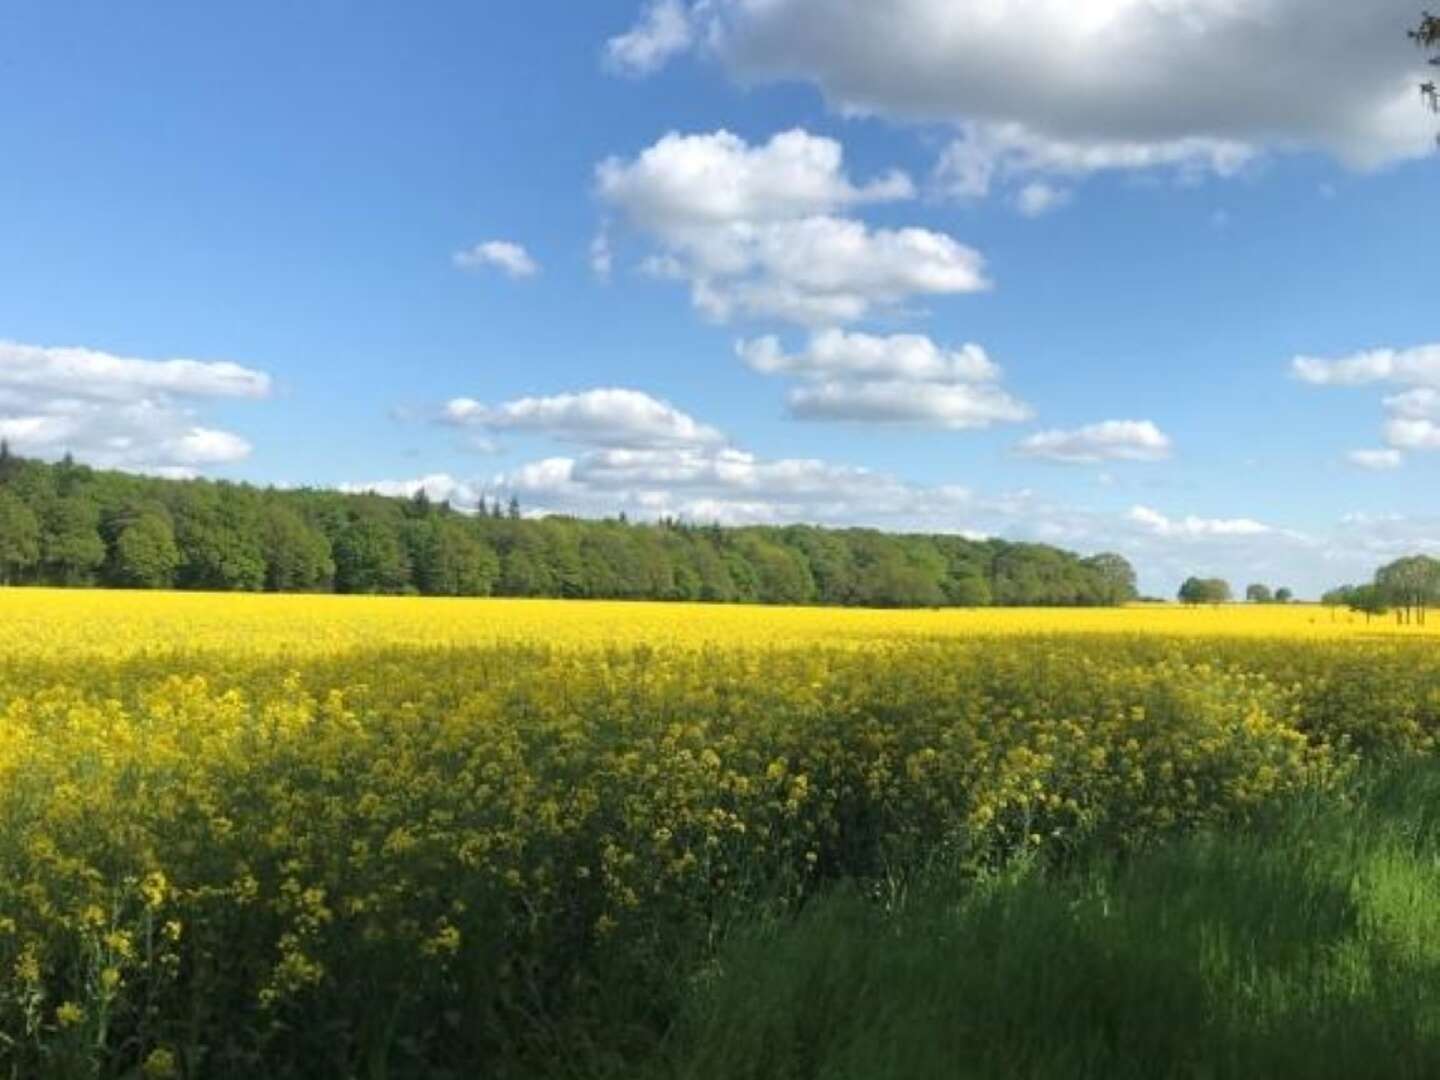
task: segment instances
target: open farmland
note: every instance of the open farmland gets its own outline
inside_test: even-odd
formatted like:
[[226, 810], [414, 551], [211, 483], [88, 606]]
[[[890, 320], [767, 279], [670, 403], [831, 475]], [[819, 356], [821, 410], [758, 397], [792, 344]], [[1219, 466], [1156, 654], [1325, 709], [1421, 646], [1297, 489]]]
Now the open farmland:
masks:
[[979, 881], [1018, 863], [1064, 866], [1088, 852], [1133, 852], [1176, 834], [1236, 829], [1285, 799], [1345, 796], [1363, 763], [1429, 756], [1440, 724], [1440, 656], [1428, 631], [1306, 607], [905, 613], [589, 603], [181, 595], [12, 590], [0, 592], [0, 1059], [14, 1076], [228, 1076], [262, 1067], [270, 1075], [550, 1074], [557, 1060], [615, 1062], [667, 1028], [677, 968], [700, 971], [730, 925], [794, 912], [839, 884], [893, 899], [919, 874]]

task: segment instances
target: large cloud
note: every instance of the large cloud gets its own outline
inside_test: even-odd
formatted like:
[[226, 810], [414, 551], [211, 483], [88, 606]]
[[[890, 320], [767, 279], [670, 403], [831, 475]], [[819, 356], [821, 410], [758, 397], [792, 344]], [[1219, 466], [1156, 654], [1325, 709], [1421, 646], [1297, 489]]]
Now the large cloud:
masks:
[[787, 354], [776, 336], [738, 342], [737, 352], [750, 368], [765, 374], [793, 376], [801, 380], [786, 396], [791, 415], [799, 419], [921, 425], [960, 430], [1024, 421], [1033, 416], [1032, 410], [996, 385], [1002, 371], [979, 345], [969, 344], [946, 350], [924, 335], [904, 334], [881, 336], [830, 329], [812, 334], [803, 351]]
[[1118, 461], [1158, 461], [1168, 459], [1172, 450], [1172, 441], [1152, 421], [1112, 420], [1090, 425], [1071, 431], [1051, 430], [1038, 433], [1023, 440], [1017, 447], [1017, 452], [1024, 456], [1068, 464], [1093, 464]]
[[684, 45], [672, 34], [666, 56], [692, 45], [713, 55], [741, 81], [800, 80], [812, 83], [841, 111], [957, 125], [961, 137], [945, 158], [942, 177], [950, 187], [979, 195], [998, 177], [1043, 174], [1073, 177], [1104, 169], [1170, 168], [1228, 174], [1264, 151], [1319, 150], [1361, 170], [1429, 153], [1434, 135], [1415, 97], [1424, 64], [1404, 36], [1419, 14], [1415, 0], [1322, 3], [1304, 0], [696, 0], [685, 14]]
[[1348, 455], [1350, 462], [1368, 468], [1394, 468], [1403, 463], [1402, 451], [1440, 450], [1440, 345], [1429, 344], [1407, 349], [1375, 349], [1337, 358], [1296, 357], [1291, 363], [1291, 374], [1299, 380], [1314, 386], [1348, 388], [1375, 385], [1387, 385], [1403, 389], [1382, 399], [1387, 418], [1382, 431], [1389, 449], [1382, 451], [1357, 451]]
[[524, 432], [546, 435], [564, 442], [606, 447], [613, 446], [643, 447], [716, 445], [724, 441], [720, 432], [663, 401], [641, 391], [619, 388], [604, 388], [544, 397], [525, 397], [491, 407], [469, 398], [454, 398], [446, 404], [442, 418], [453, 425], [482, 429], [491, 433]]
[[0, 434], [17, 452], [50, 458], [68, 452], [91, 464], [184, 475], [207, 467], [243, 460], [252, 448], [242, 436], [201, 423], [196, 409], [200, 402], [217, 399], [259, 399], [268, 396], [272, 382], [267, 374], [228, 361], [154, 360], [123, 357], [87, 348], [47, 347], [0, 341]]
[[856, 184], [844, 173], [842, 148], [836, 141], [795, 130], [777, 134], [767, 144], [752, 146], [727, 131], [696, 135], [669, 134], [631, 160], [611, 157], [596, 168], [598, 197], [658, 248], [646, 265], [652, 274], [688, 281], [695, 306], [717, 321], [739, 316], [778, 318], [808, 325], [852, 322], [919, 296], [970, 293], [988, 288], [982, 256], [945, 234], [919, 228], [877, 229], [845, 213], [863, 204], [911, 198], [915, 190], [906, 175], [894, 171], [865, 184]]

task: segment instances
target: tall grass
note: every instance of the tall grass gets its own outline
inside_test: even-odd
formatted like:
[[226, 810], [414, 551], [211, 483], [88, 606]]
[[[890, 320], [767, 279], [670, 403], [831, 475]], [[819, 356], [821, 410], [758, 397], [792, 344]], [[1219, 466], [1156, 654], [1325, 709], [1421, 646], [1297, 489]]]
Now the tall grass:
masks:
[[1330, 795], [1291, 799], [1244, 834], [1204, 833], [1174, 839], [1132, 859], [1097, 854], [1059, 873], [1033, 861], [980, 884], [934, 879], [888, 905], [849, 890], [832, 893], [791, 922], [754, 925], [734, 935], [702, 977], [693, 980], [679, 1022], [645, 1068], [647, 1076], [692, 1080], [918, 1080], [963, 1077], [1125, 1078], [1440, 1077], [1440, 769], [1432, 763], [1366, 776], [1345, 802]]

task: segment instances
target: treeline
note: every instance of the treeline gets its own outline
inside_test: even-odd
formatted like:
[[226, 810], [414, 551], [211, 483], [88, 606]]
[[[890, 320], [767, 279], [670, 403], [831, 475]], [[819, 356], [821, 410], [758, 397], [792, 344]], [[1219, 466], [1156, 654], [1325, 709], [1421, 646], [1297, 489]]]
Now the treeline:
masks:
[[1381, 616], [1394, 612], [1397, 623], [1425, 625], [1428, 607], [1440, 606], [1440, 560], [1425, 555], [1416, 555], [1398, 559], [1380, 568], [1371, 582], [1358, 585], [1343, 585], [1324, 594], [1322, 602], [1330, 606], [1344, 606], [1370, 617]]
[[1083, 557], [1045, 545], [804, 526], [726, 528], [669, 521], [651, 524], [563, 517], [525, 518], [516, 503], [463, 513], [446, 503], [313, 489], [285, 490], [203, 480], [174, 480], [92, 469], [68, 459], [54, 464], [18, 457], [0, 445], [0, 583], [238, 591], [319, 592], [672, 600], [893, 607], [1020, 605], [1091, 606], [1120, 604], [1135, 597], [1135, 572], [1120, 555]]

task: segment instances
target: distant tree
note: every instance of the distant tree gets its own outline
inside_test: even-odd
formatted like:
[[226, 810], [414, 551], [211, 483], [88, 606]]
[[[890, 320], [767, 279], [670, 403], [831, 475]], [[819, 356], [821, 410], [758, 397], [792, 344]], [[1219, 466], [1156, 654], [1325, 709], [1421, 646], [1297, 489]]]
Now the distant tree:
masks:
[[1375, 616], [1384, 616], [1389, 609], [1383, 590], [1372, 584], [1367, 584], [1349, 589], [1347, 604], [1351, 610], [1365, 614], [1367, 623]]
[[1138, 596], [1137, 578], [1134, 568], [1124, 557], [1114, 553], [1102, 553], [1083, 560], [1082, 566], [1093, 575], [1095, 583], [1095, 600], [1102, 605], [1120, 605], [1134, 600]]
[[[1410, 37], [1420, 48], [1433, 53], [1440, 51], [1440, 17], [1427, 11], [1422, 16], [1420, 25], [1414, 30], [1410, 31]], [[1433, 111], [1440, 112], [1440, 90], [1435, 81], [1430, 80], [1421, 84], [1420, 90], [1423, 100]], [[1429, 58], [1429, 64], [1440, 66], [1440, 54]]]
[[944, 588], [948, 603], [953, 606], [970, 608], [990, 606], [992, 599], [989, 583], [983, 575], [977, 572], [957, 574], [949, 580]]
[[552, 595], [553, 577], [545, 561], [543, 550], [538, 536], [527, 532], [520, 536], [505, 554], [502, 560], [497, 590], [501, 595], [523, 597]]
[[506, 512], [506, 516], [511, 520], [519, 520], [522, 516], [520, 503], [518, 497], [511, 495]]
[[1197, 605], [1202, 604], [1219, 604], [1228, 602], [1232, 597], [1230, 584], [1222, 579], [1214, 578], [1203, 579], [1196, 577], [1191, 577], [1182, 584], [1178, 594], [1179, 599], [1184, 603]]
[[134, 588], [161, 589], [173, 587], [182, 558], [169, 518], [158, 511], [145, 511], [132, 518], [118, 534], [113, 548], [111, 571], [118, 584]]
[[178, 486], [169, 505], [182, 558], [178, 577], [181, 587], [219, 591], [260, 591], [265, 585], [266, 564], [262, 546], [258, 500], [248, 490], [209, 484]]
[[0, 484], [5, 484], [19, 471], [21, 463], [19, 458], [12, 453], [8, 440], [0, 439]]
[[1288, 604], [1292, 602], [1294, 598], [1294, 594], [1292, 590], [1287, 587], [1282, 587], [1277, 589], [1274, 595], [1274, 601], [1278, 604]]
[[416, 587], [425, 595], [448, 596], [488, 596], [499, 573], [499, 562], [492, 550], [474, 535], [468, 523], [447, 519], [433, 518], [412, 523], [406, 536]]
[[1396, 611], [1397, 619], [1403, 622], [1425, 624], [1427, 608], [1440, 602], [1440, 561], [1424, 555], [1418, 555], [1398, 559], [1377, 571], [1374, 583], [1384, 596], [1388, 605]]
[[1275, 599], [1269, 587], [1263, 584], [1250, 584], [1246, 590], [1246, 598], [1249, 603], [1266, 604], [1270, 603]]
[[41, 528], [39, 518], [19, 497], [0, 488], [0, 585], [8, 585], [20, 580], [35, 569], [40, 560], [41, 548]]
[[1328, 607], [1348, 606], [1353, 596], [1356, 586], [1348, 584], [1332, 589], [1322, 594], [1321, 603]]
[[91, 583], [96, 571], [106, 559], [106, 549], [99, 532], [100, 515], [95, 503], [74, 496], [55, 499], [45, 510], [41, 518], [41, 564], [50, 581], [56, 584], [71, 586]]
[[271, 503], [263, 511], [261, 527], [261, 549], [265, 566], [265, 589], [274, 592], [303, 592], [324, 591], [332, 586], [335, 573], [335, 565], [331, 543], [323, 532], [310, 524], [295, 510], [281, 503]]
[[366, 594], [403, 594], [411, 585], [411, 567], [397, 528], [388, 521], [369, 516], [350, 522], [338, 535], [333, 546], [336, 587], [340, 592]]

